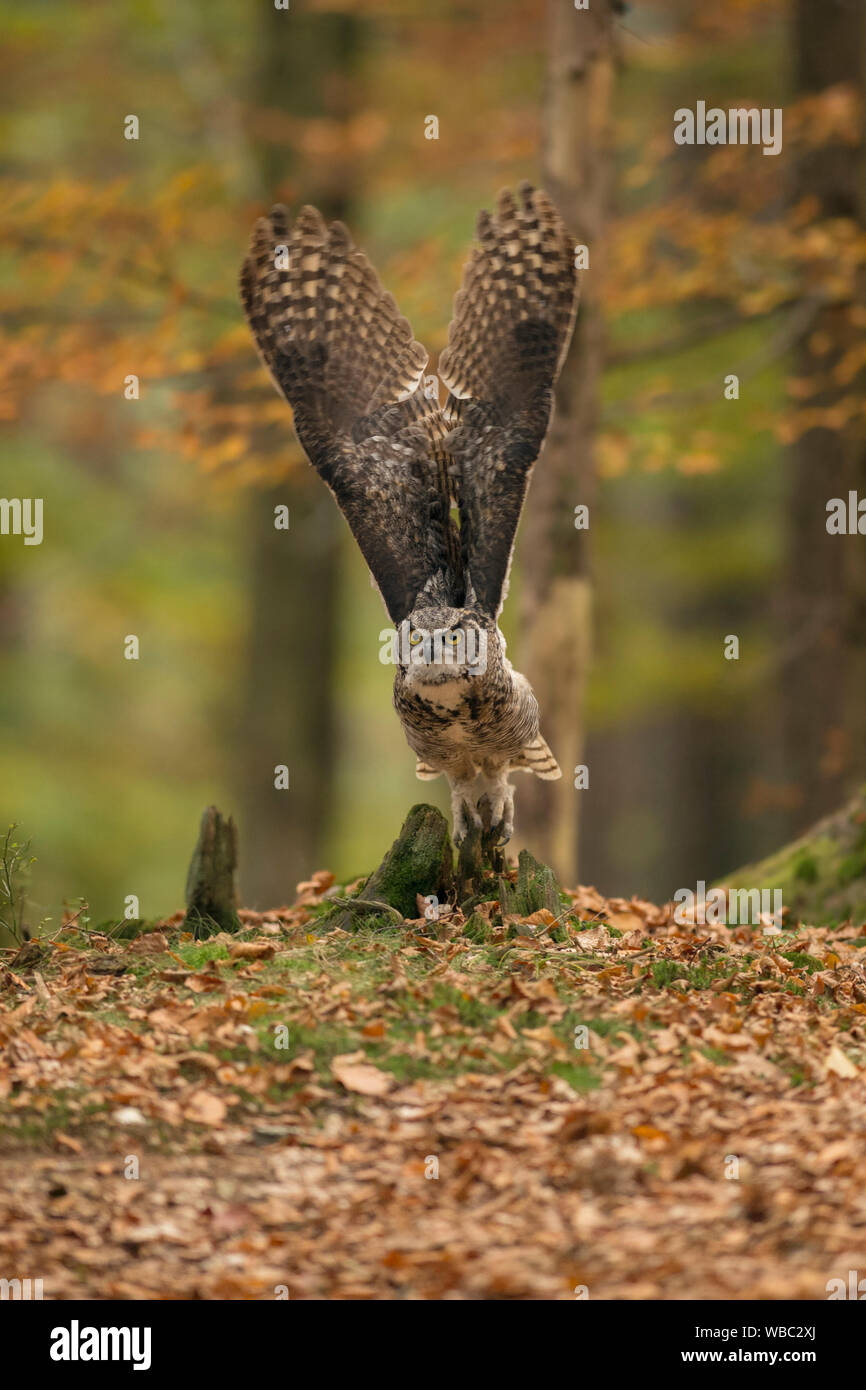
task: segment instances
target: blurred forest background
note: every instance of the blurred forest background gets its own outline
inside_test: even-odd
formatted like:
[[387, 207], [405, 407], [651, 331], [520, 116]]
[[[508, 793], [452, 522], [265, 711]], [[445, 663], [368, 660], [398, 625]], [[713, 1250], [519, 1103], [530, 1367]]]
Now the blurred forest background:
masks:
[[[272, 201], [311, 202], [348, 223], [436, 362], [479, 209], [525, 177], [546, 183], [590, 255], [578, 332], [562, 385], [558, 421], [533, 483], [504, 622], [511, 657], [539, 688], [546, 734], [567, 773], [560, 784], [518, 785], [518, 839], [574, 877], [600, 890], [659, 899], [767, 853], [841, 801], [866, 773], [866, 539], [826, 534], [826, 499], [865, 487], [866, 183], [863, 160], [864, 6], [855, 0], [730, 0], [723, 6], [659, 0], [576, 11], [571, 0], [375, 1], [266, 0], [3, 3], [2, 198], [7, 220], [0, 261], [3, 496], [45, 498], [44, 544], [0, 537], [0, 818], [18, 821], [36, 853], [32, 917], [84, 895], [96, 919], [122, 915], [125, 895], [138, 894], [144, 917], [177, 909], [202, 807], [213, 801], [238, 820], [245, 904], [275, 907], [320, 866], [347, 878], [375, 865], [414, 801], [445, 798], [444, 783], [419, 784], [389, 699], [392, 672], [377, 660], [384, 611], [332, 500], [306, 464], [243, 323], [235, 283], [252, 222]], [[753, 146], [676, 146], [673, 111], [696, 106], [784, 108], [784, 146], [776, 158]], [[291, 790], [273, 790], [274, 765], [289, 765]], [[590, 530], [574, 530], [574, 507], [590, 505]], [[587, 764], [590, 787], [575, 791], [570, 768]], [[126, 634], [140, 637], [140, 660], [124, 660]], [[290, 507], [290, 530], [274, 530], [276, 505]], [[740, 660], [724, 659], [726, 635], [740, 637]], [[739, 399], [725, 399], [725, 376], [739, 376]], [[140, 399], [124, 398], [129, 375], [140, 377]], [[124, 138], [127, 116], [139, 117], [139, 139]]]

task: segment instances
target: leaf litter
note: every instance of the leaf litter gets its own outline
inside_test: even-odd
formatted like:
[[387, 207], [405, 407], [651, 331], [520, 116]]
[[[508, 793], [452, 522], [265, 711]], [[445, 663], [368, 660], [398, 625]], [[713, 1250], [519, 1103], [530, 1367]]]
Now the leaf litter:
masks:
[[677, 924], [670, 907], [576, 890], [567, 915], [502, 916], [495, 900], [435, 921], [359, 922], [353, 932], [331, 928], [322, 912], [334, 877], [322, 871], [300, 886], [296, 904], [265, 913], [241, 912], [242, 932], [194, 942], [179, 913], [128, 942], [69, 923], [37, 952], [0, 956], [0, 1145], [6, 1168], [0, 1203], [0, 1263], [7, 1270], [38, 1262], [47, 1298], [272, 1298], [282, 1285], [293, 1298], [571, 1298], [584, 1287], [594, 1299], [825, 1298], [827, 1280], [866, 1266], [866, 1198], [860, 1178], [866, 1153], [866, 931], [795, 924], [771, 935], [758, 928]]

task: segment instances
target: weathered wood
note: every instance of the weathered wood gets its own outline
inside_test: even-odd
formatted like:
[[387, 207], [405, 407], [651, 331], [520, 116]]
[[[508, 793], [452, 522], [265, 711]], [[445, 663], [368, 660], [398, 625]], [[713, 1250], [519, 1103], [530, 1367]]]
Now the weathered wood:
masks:
[[456, 878], [457, 900], [465, 910], [476, 902], [497, 895], [498, 877], [505, 869], [505, 861], [502, 849], [497, 842], [495, 831], [491, 829], [489, 804], [485, 797], [482, 803], [483, 826], [479, 828], [473, 825], [468, 815], [469, 831], [459, 846]]
[[365, 916], [374, 913], [380, 903], [383, 915], [394, 918], [394, 910], [403, 918], [415, 918], [419, 915], [416, 897], [435, 897], [440, 904], [454, 899], [453, 853], [447, 822], [437, 808], [420, 803], [411, 809], [398, 837], [380, 864], [367, 881], [356, 900], [338, 917], [328, 916], [329, 925], [337, 924], [347, 931]]
[[525, 849], [519, 854], [517, 884], [512, 884], [504, 877], [499, 880], [498, 894], [503, 917], [511, 915], [528, 916], [544, 908], [556, 916], [562, 914], [564, 898], [552, 870], [546, 865], [538, 861]]
[[506, 914], [529, 915], [542, 907], [560, 915], [564, 900], [552, 870], [535, 860], [527, 851], [520, 852], [517, 883], [512, 885], [506, 877], [506, 861], [482, 805], [483, 828], [472, 827], [459, 848], [457, 872], [455, 877], [452, 846], [446, 820], [436, 808], [421, 803], [411, 809], [396, 841], [355, 899], [337, 899], [335, 912], [327, 915], [328, 925], [348, 930], [379, 913], [389, 921], [419, 917], [418, 898], [435, 897], [440, 904], [457, 901], [468, 916], [475, 904], [498, 897]]
[[369, 900], [383, 900], [410, 918], [418, 916], [417, 895], [434, 896], [442, 903], [453, 897], [454, 887], [452, 846], [447, 822], [438, 809], [426, 804], [418, 804], [411, 809], [397, 839], [365, 886], [362, 897]]
[[199, 937], [218, 929], [236, 931], [239, 926], [237, 911], [239, 900], [236, 880], [238, 857], [238, 833], [232, 817], [224, 818], [215, 806], [209, 806], [202, 815], [198, 839], [189, 866], [186, 885], [186, 922]]
[[574, 504], [593, 506], [596, 493], [595, 441], [599, 413], [604, 352], [604, 263], [613, 170], [613, 119], [616, 108], [614, 80], [617, 61], [617, 14], [612, 0], [597, 0], [578, 14], [568, 0], [547, 0], [548, 18], [547, 88], [543, 121], [542, 180], [578, 244], [590, 248], [591, 268], [581, 276], [581, 300], [573, 341], [556, 389], [554, 413], [544, 452], [535, 471], [523, 523], [519, 663], [533, 687], [541, 710], [541, 730], [565, 774], [560, 782], [522, 778], [517, 800], [517, 826], [521, 840], [534, 846], [565, 882], [576, 882], [579, 796], [574, 793], [573, 769], [583, 761], [586, 677], [592, 655], [591, 538], [595, 529], [574, 529]]

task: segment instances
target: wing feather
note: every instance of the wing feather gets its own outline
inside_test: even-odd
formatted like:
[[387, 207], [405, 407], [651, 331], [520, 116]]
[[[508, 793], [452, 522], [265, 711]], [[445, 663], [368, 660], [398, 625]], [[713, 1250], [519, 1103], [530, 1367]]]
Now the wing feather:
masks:
[[467, 265], [462, 286], [456, 298], [447, 347], [439, 358], [439, 374], [450, 392], [442, 414], [449, 429], [444, 445], [453, 459], [452, 472], [459, 510], [462, 553], [468, 580], [482, 609], [497, 617], [505, 597], [514, 539], [533, 467], [542, 446], [551, 416], [554, 385], [569, 345], [576, 312], [578, 286], [572, 239], [546, 193], [521, 184], [518, 199], [507, 189], [500, 194], [496, 214], [479, 214], [476, 246]]
[[428, 357], [363, 253], [355, 248], [347, 230], [340, 222], [327, 226], [315, 208], [304, 207], [291, 226], [286, 209], [278, 207], [256, 223], [241, 276], [241, 298], [258, 350], [277, 387], [291, 405], [297, 435], [310, 461], [331, 489], [363, 553], [395, 624], [410, 613], [421, 590], [432, 581], [453, 582], [452, 568], [460, 559], [449, 518], [448, 486], [442, 463], [441, 439], [444, 431], [437, 401], [426, 399], [421, 384]]

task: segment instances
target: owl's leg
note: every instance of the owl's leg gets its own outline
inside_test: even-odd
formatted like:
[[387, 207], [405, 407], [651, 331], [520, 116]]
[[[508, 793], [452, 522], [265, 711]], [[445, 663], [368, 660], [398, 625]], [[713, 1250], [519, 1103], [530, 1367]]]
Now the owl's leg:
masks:
[[473, 789], [475, 778], [474, 774], [468, 778], [459, 778], [448, 775], [451, 792], [453, 839], [455, 844], [459, 844], [469, 832], [470, 823], [480, 829], [482, 825], [481, 817], [475, 806], [476, 799]]
[[481, 790], [478, 794], [478, 802], [486, 796], [490, 809], [490, 829], [498, 830], [498, 840], [501, 845], [507, 843], [512, 837], [514, 825], [514, 789], [508, 781], [507, 771], [500, 771], [483, 778]]
[[504, 845], [512, 838], [514, 827], [514, 787], [505, 780], [504, 785], [503, 812], [500, 824], [500, 843]]

